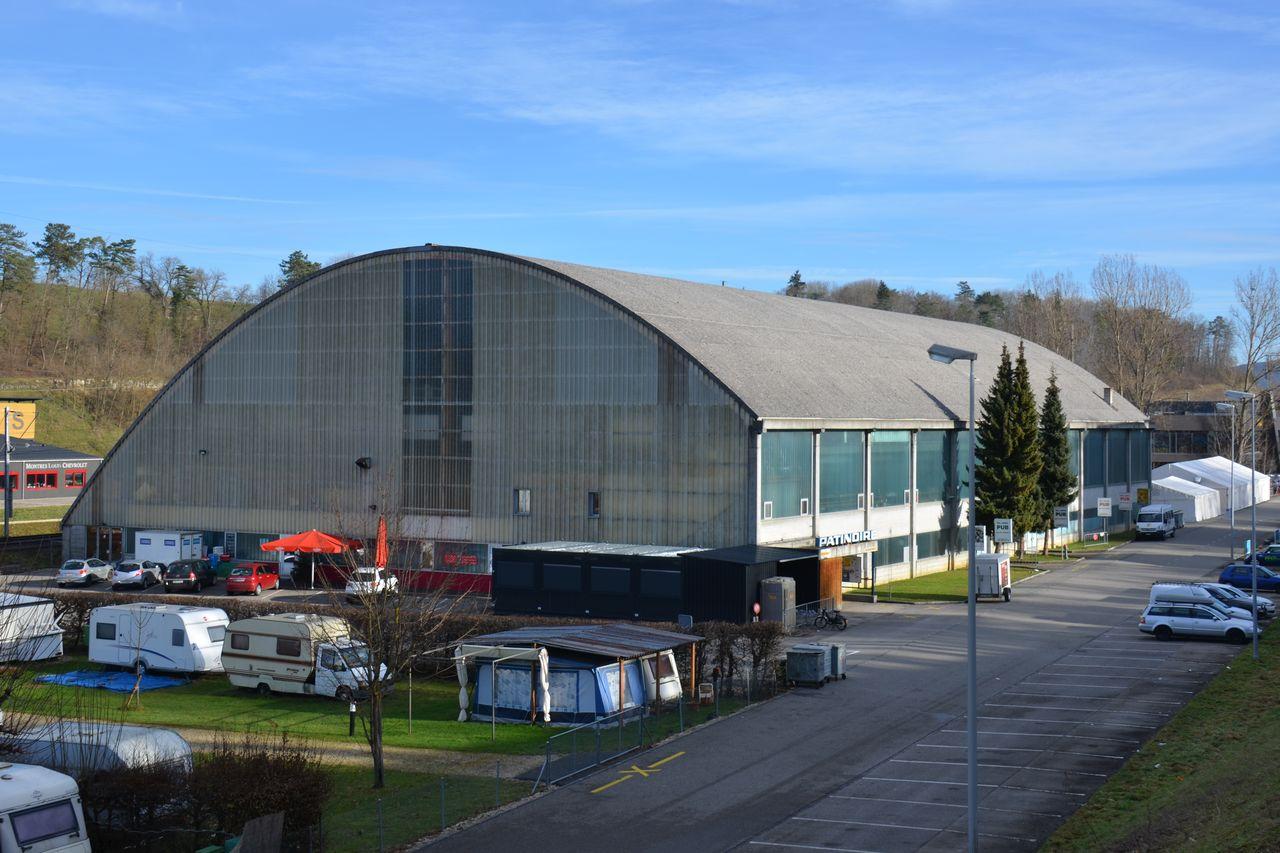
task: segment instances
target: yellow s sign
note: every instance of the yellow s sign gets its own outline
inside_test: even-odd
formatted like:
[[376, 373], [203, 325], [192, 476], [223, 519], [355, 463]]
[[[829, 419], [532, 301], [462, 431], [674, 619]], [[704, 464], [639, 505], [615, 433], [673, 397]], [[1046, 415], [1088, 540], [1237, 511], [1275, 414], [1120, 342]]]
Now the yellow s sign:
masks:
[[10, 438], [35, 439], [36, 431], [36, 406], [32, 403], [9, 403], [4, 406], [9, 410], [8, 427]]

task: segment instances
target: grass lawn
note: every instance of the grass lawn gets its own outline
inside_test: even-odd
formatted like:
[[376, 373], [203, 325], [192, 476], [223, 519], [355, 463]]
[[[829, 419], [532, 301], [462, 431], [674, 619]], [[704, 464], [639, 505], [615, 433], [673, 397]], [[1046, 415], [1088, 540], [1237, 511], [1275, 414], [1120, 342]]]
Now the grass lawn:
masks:
[[21, 536], [47, 534], [57, 534], [60, 530], [61, 519], [67, 508], [69, 505], [29, 507], [15, 508], [11, 520], [11, 536]]
[[1280, 759], [1280, 630], [1272, 630], [1261, 637], [1261, 661], [1255, 665], [1247, 649], [1148, 742], [1049, 839], [1043, 851], [1093, 851], [1148, 850], [1173, 851], [1275, 850], [1280, 826], [1280, 791], [1275, 780]]
[[[885, 602], [967, 601], [967, 570], [960, 569], [929, 574], [910, 579], [879, 585], [876, 591], [878, 600]], [[1037, 569], [1015, 566], [1011, 568], [1013, 582], [1038, 574]], [[870, 589], [862, 589], [843, 595], [846, 600], [870, 600]]]
[[[331, 769], [334, 780], [334, 791], [324, 809], [323, 848], [327, 853], [359, 853], [379, 849], [379, 799], [381, 803], [383, 845], [389, 849], [439, 831], [441, 819], [441, 777], [402, 771], [387, 771], [385, 788], [378, 790], [371, 788], [371, 773], [368, 768], [336, 766]], [[449, 825], [529, 795], [531, 783], [504, 780], [497, 784], [493, 778], [447, 776], [443, 778], [445, 823]]]
[[[142, 707], [121, 713], [124, 696], [95, 690], [92, 702], [77, 702], [76, 693], [85, 689], [42, 684], [27, 698], [46, 713], [55, 713], [60, 708], [82, 707], [89, 715], [131, 723], [271, 734], [279, 732], [319, 740], [348, 741], [348, 708], [334, 699], [311, 696], [273, 694], [267, 698], [232, 686], [224, 676], [205, 676], [183, 686], [142, 693]], [[497, 726], [497, 741], [491, 741], [490, 726], [458, 721], [458, 684], [454, 681], [415, 679], [413, 689], [413, 734], [408, 733], [408, 681], [399, 683], [387, 702], [384, 721], [384, 741], [390, 746], [439, 749], [481, 753], [536, 754], [544, 750], [546, 738], [555, 731], [533, 726]], [[64, 671], [90, 666], [81, 655], [47, 667], [44, 671]], [[363, 742], [359, 722], [355, 741]]]

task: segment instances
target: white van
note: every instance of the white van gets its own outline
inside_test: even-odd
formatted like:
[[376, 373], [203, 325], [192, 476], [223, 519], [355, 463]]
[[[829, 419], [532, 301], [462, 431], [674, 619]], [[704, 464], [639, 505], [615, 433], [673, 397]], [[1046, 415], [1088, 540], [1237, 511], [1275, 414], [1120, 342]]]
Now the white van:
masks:
[[[366, 645], [350, 639], [350, 626], [342, 618], [312, 614], [280, 614], [238, 620], [228, 626], [222, 649], [223, 666], [233, 686], [257, 690], [262, 696], [274, 692], [321, 695], [348, 701], [364, 693], [367, 687], [368, 650]], [[386, 667], [382, 666], [382, 680], [386, 679]]]
[[90, 616], [89, 662], [146, 670], [186, 673], [222, 672], [221, 655], [223, 636], [230, 619], [222, 609], [166, 604], [133, 603], [95, 608]]
[[1251, 612], [1225, 604], [1207, 590], [1194, 583], [1157, 582], [1152, 584], [1149, 599], [1149, 605], [1159, 602], [1175, 604], [1200, 604], [1211, 608], [1229, 618], [1252, 620]]
[[71, 776], [43, 767], [26, 764], [2, 763], [0, 767], [0, 853], [87, 853], [91, 851], [77, 784]]
[[1177, 527], [1183, 526], [1179, 523], [1181, 511], [1175, 509], [1172, 505], [1164, 504], [1151, 504], [1140, 509], [1135, 520], [1137, 537], [1141, 538], [1145, 537], [1165, 539], [1175, 536]]

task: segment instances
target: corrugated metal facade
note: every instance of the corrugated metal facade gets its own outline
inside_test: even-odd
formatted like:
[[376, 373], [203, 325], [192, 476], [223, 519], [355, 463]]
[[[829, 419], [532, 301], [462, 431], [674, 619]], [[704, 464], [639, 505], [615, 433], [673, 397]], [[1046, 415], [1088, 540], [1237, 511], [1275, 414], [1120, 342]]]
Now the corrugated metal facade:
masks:
[[[379, 514], [404, 515], [404, 533], [425, 539], [501, 543], [563, 539], [717, 547], [748, 542], [754, 532], [751, 420], [745, 408], [668, 340], [594, 292], [517, 260], [477, 252], [423, 249], [383, 253], [336, 266], [268, 301], [227, 332], [173, 380], [116, 447], [67, 519], [67, 524], [277, 533], [313, 528], [370, 536]], [[529, 489], [528, 514], [516, 514], [517, 489]], [[590, 518], [589, 492], [599, 493], [599, 516]], [[368, 471], [354, 464], [362, 456], [372, 460]]]

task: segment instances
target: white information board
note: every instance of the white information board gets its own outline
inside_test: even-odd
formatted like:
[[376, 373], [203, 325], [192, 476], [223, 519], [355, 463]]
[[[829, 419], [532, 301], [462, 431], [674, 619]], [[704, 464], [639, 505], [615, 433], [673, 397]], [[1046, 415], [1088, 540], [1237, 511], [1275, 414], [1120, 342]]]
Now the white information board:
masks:
[[1013, 527], [1013, 523], [1012, 519], [1006, 518], [996, 518], [994, 521], [994, 531], [993, 540], [997, 543], [1013, 543], [1014, 539]]
[[1112, 516], [1112, 503], [1110, 498], [1099, 498], [1097, 501], [1097, 516], [1105, 518]]

